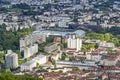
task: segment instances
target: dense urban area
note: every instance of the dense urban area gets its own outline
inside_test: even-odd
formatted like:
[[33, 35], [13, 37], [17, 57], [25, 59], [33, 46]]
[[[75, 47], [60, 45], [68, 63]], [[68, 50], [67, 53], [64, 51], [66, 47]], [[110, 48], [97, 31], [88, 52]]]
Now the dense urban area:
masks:
[[120, 0], [0, 0], [0, 80], [120, 80]]

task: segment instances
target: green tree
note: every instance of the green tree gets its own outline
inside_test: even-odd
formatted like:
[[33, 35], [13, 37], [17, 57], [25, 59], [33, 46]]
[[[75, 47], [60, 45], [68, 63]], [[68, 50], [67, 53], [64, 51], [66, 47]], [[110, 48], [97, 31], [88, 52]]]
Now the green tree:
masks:
[[0, 44], [0, 51], [4, 50], [3, 49], [3, 48]]
[[55, 69], [56, 67], [56, 63], [55, 59], [52, 58], [51, 61], [54, 66]]
[[36, 63], [36, 67], [39, 67], [40, 66], [39, 63]]
[[109, 53], [112, 53], [112, 49], [107, 49], [108, 54]]
[[[5, 31], [0, 31], [0, 49], [3, 50], [12, 49], [14, 51], [19, 50], [19, 38], [22, 36], [30, 34], [35, 30], [32, 28], [25, 28], [27, 29], [23, 29], [18, 31], [13, 32], [4, 30]], [[5, 26], [4, 24], [2, 25], [0, 25], [0, 30], [3, 30]]]
[[4, 61], [5, 53], [0, 53], [0, 63], [4, 63]]
[[38, 63], [36, 63], [36, 67], [37, 67], [41, 70], [43, 70], [43, 66]]
[[61, 59], [64, 60], [65, 60], [65, 59], [67, 56], [65, 52], [63, 52], [61, 56]]
[[59, 73], [63, 73], [63, 71], [61, 70], [59, 70]]
[[103, 40], [108, 41], [111, 39], [111, 35], [109, 33], [105, 33], [107, 34], [104, 34], [104, 38], [106, 39]]
[[39, 78], [38, 77], [34, 77], [30, 75], [27, 74], [23, 75], [14, 75], [10, 72], [4, 72], [0, 74], [0, 80], [39, 80]]
[[72, 55], [70, 58], [69, 56], [69, 61], [74, 61], [75, 59], [74, 55], [73, 57]]
[[43, 70], [43, 66], [41, 65], [39, 65], [39, 69], [42, 70]]

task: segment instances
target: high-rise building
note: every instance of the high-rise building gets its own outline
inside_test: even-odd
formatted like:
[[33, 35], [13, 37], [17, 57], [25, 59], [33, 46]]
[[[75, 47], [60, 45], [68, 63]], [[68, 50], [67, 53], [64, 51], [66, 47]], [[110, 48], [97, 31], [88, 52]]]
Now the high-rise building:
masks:
[[72, 38], [68, 38], [67, 41], [67, 48], [76, 48], [77, 52], [79, 50], [81, 50], [82, 44], [82, 40], [78, 38], [74, 38], [76, 37]]
[[35, 34], [27, 35], [25, 36], [20, 38], [20, 51], [23, 51], [25, 47], [29, 47], [28, 46], [33, 44], [37, 42], [37, 43], [42, 44], [40, 43], [46, 42], [46, 35], [39, 33], [41, 34], [37, 33], [33, 33]]
[[18, 55], [16, 53], [12, 52], [13, 53], [8, 53], [5, 55], [6, 67], [9, 68], [17, 68], [18, 66]]
[[38, 44], [34, 44], [32, 45], [28, 46], [30, 47], [25, 47], [23, 51], [24, 53], [23, 54], [23, 58], [28, 58], [33, 55], [37, 53], [38, 51]]
[[[34, 34], [27, 35], [23, 37], [20, 38], [20, 53], [21, 51], [22, 58], [28, 58], [38, 52], [38, 48], [38, 44], [41, 44], [41, 43], [46, 42], [46, 35], [41, 33], [32, 33]], [[39, 43], [37, 44], [35, 43]]]

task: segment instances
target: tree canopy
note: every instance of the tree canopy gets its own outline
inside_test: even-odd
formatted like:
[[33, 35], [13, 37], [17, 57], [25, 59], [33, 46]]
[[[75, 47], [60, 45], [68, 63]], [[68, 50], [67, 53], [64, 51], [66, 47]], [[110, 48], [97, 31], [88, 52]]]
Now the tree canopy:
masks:
[[20, 37], [25, 35], [30, 34], [33, 32], [33, 28], [25, 28], [21, 30], [13, 32], [11, 31], [6, 31], [5, 28], [7, 26], [3, 25], [0, 25], [0, 51], [3, 50], [12, 49], [14, 51], [19, 50], [19, 39]]
[[13, 74], [9, 72], [5, 72], [1, 74], [0, 75], [0, 80], [39, 80], [39, 78], [37, 77], [32, 77], [32, 76], [27, 74], [23, 75], [13, 75]]

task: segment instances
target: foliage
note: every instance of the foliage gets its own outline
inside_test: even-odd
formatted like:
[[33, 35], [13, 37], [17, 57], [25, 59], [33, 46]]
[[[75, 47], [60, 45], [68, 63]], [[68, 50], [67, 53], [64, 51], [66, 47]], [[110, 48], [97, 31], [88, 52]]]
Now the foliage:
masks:
[[56, 61], [52, 58], [51, 60], [52, 64], [56, 64]]
[[65, 52], [63, 52], [61, 56], [61, 60], [65, 60], [65, 59], [67, 56]]
[[54, 40], [54, 36], [50, 36], [46, 38], [46, 42], [52, 43]]
[[114, 35], [116, 35], [120, 34], [120, 27], [112, 26], [114, 27], [108, 28], [110, 27], [105, 28], [101, 28], [99, 31], [99, 33], [110, 33]]
[[61, 49], [67, 48], [67, 43], [61, 43], [57, 45], [60, 46]]
[[0, 44], [0, 51], [4, 50], [3, 49], [3, 48]]
[[74, 61], [75, 59], [74, 55], [73, 57], [72, 55], [70, 58], [69, 56], [69, 61]]
[[0, 13], [6, 13], [7, 11], [7, 9], [5, 8], [0, 8]]
[[51, 6], [51, 4], [48, 4], [44, 5], [44, 10], [50, 10]]
[[5, 53], [0, 53], [0, 63], [4, 63], [4, 61]]
[[40, 52], [44, 52], [44, 47], [48, 44], [52, 43], [54, 41], [54, 37], [52, 36], [50, 36], [46, 38], [46, 42], [43, 43], [38, 45], [38, 49]]
[[20, 3], [22, 4], [18, 4], [12, 5], [12, 8], [16, 8], [23, 9], [30, 9], [30, 6], [24, 3]]
[[44, 80], [44, 77], [43, 76], [39, 76], [39, 80]]
[[0, 80], [39, 80], [38, 77], [32, 77], [32, 76], [27, 74], [23, 75], [13, 75], [12, 73], [8, 72], [7, 73], [5, 72], [0, 75]]
[[108, 54], [109, 53], [112, 53], [112, 49], [107, 49]]
[[56, 62], [52, 57], [51, 61], [54, 66], [55, 69], [56, 67]]
[[112, 26], [114, 27], [112, 27], [108, 28], [110, 27], [105, 28], [101, 28], [98, 32], [99, 33], [109, 33], [111, 37], [110, 40], [110, 42], [113, 42], [116, 46], [120, 46], [120, 34], [119, 36], [120, 32], [120, 27]]
[[17, 55], [18, 53], [18, 58], [21, 58], [22, 57], [20, 51], [21, 50], [16, 50]]
[[79, 71], [79, 68], [77, 67], [75, 67], [71, 70], [74, 71]]
[[38, 47], [39, 52], [44, 52], [44, 48], [47, 43], [41, 43], [43, 44], [39, 44]]
[[[112, 31], [110, 27], [111, 32], [108, 33], [106, 32], [107, 30], [105, 32], [102, 29], [100, 31], [102, 31], [102, 32], [89, 32], [89, 33], [87, 33], [86, 37], [85, 37], [86, 39], [96, 39], [96, 40], [107, 41], [107, 42], [111, 42], [115, 44], [115, 46], [120, 46], [120, 35], [119, 35], [119, 31], [116, 31], [118, 29], [119, 30], [119, 28], [116, 29], [116, 28], [112, 28]], [[113, 30], [115, 30], [114, 32]], [[109, 29], [109, 28], [108, 28]], [[105, 29], [104, 30], [105, 30]], [[109, 31], [109, 30], [108, 30]], [[83, 45], [84, 46], [84, 45]], [[84, 48], [84, 47], [83, 47]]]
[[6, 10], [9, 12], [21, 12], [21, 9], [17, 8], [10, 8]]
[[27, 11], [23, 11], [23, 15], [27, 16], [36, 15], [39, 13], [37, 11], [29, 10]]
[[39, 65], [39, 69], [42, 70], [43, 70], [43, 66], [41, 65]]
[[112, 37], [112, 35], [108, 33], [105, 33], [104, 36], [104, 40], [106, 41], [110, 41], [110, 40]]
[[96, 48], [96, 45], [98, 44], [92, 43], [90, 44], [82, 44], [82, 50], [90, 50], [92, 48]]
[[20, 65], [28, 61], [26, 57], [25, 59], [21, 60], [18, 61], [19, 65]]
[[74, 15], [73, 22], [78, 22], [78, 18], [79, 17], [75, 16]]
[[84, 57], [80, 57], [79, 60], [80, 58], [81, 63], [84, 63], [85, 59]]
[[21, 30], [13, 32], [9, 31], [6, 31], [5, 29], [6, 25], [0, 25], [0, 48], [3, 50], [12, 49], [14, 51], [19, 50], [19, 38], [22, 36], [30, 34], [33, 32], [33, 28], [25, 28]]
[[36, 65], [40, 70], [44, 70], [43, 67], [43, 66], [38, 63], [36, 63]]
[[59, 73], [63, 73], [63, 71], [61, 70], [59, 70]]
[[6, 0], [0, 0], [0, 4], [10, 4], [10, 2]]
[[86, 35], [86, 39], [95, 39], [99, 40], [104, 41], [104, 35], [102, 34], [98, 34], [100, 33], [91, 32], [93, 33], [89, 33]]
[[67, 49], [67, 43], [62, 43], [65, 49], [66, 47]]

